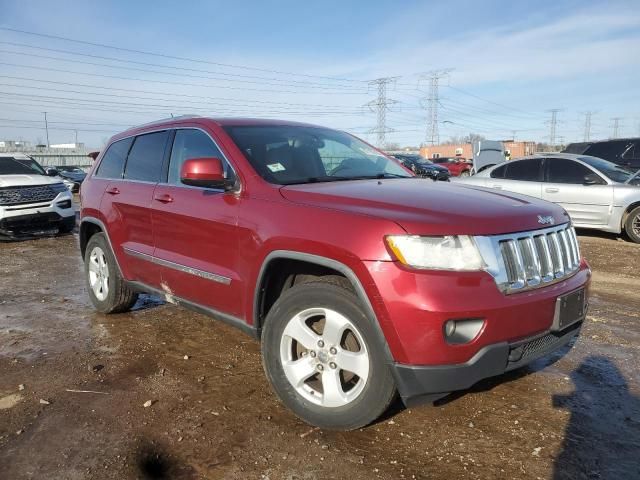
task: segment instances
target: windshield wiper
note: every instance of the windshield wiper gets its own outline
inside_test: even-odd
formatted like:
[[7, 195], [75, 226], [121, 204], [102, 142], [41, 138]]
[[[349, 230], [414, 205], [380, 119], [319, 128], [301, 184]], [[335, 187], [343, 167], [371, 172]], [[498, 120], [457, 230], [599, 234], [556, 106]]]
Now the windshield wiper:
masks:
[[413, 177], [390, 173], [379, 173], [381, 174], [357, 176], [330, 176], [332, 175], [324, 176], [310, 177], [290, 182], [285, 183], [282, 185], [296, 185], [301, 184], [316, 183], [340, 181], [361, 180], [381, 179], [388, 178], [415, 178]]

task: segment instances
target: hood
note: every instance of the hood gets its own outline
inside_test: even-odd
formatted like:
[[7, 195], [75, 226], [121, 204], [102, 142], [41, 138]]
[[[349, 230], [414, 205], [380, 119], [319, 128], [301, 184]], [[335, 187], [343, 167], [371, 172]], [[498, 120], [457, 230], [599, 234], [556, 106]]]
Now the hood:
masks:
[[14, 175], [0, 175], [0, 188], [9, 187], [25, 186], [48, 185], [62, 182], [62, 180], [58, 178], [35, 174], [31, 175], [16, 174]]
[[[552, 203], [513, 193], [448, 182], [435, 182], [425, 179], [411, 178], [407, 179], [345, 181], [285, 186], [280, 189], [281, 195], [291, 202], [388, 219], [398, 224], [411, 234], [432, 235], [461, 234], [492, 235], [539, 229], [568, 222], [569, 218], [564, 209]], [[554, 222], [542, 225], [539, 221], [538, 216], [552, 216]]]

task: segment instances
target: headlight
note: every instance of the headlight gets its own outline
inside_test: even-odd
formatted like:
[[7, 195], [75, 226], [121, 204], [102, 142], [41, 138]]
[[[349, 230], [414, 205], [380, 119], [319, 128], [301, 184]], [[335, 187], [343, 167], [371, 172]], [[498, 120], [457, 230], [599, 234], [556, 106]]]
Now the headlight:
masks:
[[405, 235], [399, 236], [386, 236], [386, 241], [389, 247], [400, 262], [411, 267], [423, 269], [466, 271], [477, 271], [485, 268], [485, 264], [472, 237], [468, 236], [442, 236], [434, 237]]

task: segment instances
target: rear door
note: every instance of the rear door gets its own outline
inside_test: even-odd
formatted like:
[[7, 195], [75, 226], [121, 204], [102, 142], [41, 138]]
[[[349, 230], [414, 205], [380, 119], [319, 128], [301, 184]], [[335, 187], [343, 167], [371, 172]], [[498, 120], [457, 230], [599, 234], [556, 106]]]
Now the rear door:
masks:
[[546, 163], [546, 181], [543, 187], [543, 199], [559, 204], [568, 212], [574, 223], [584, 225], [604, 225], [608, 224], [613, 198], [613, 187], [600, 177], [602, 184], [594, 185], [584, 185], [585, 175], [596, 174], [593, 170], [578, 162], [571, 159], [561, 158], [547, 158]]
[[514, 192], [538, 198], [542, 198], [543, 158], [532, 158], [509, 162], [493, 170], [487, 183], [488, 186], [495, 189]]
[[236, 317], [243, 317], [243, 287], [242, 280], [237, 273], [240, 265], [237, 220], [241, 199], [237, 193], [222, 190], [183, 185], [180, 180], [180, 169], [184, 161], [191, 158], [214, 157], [222, 159], [227, 178], [235, 178], [235, 174], [211, 136], [203, 130], [192, 128], [176, 129], [166, 177], [155, 189], [152, 206], [155, 242], [155, 260], [161, 270], [162, 287], [165, 292]]
[[112, 242], [115, 239], [124, 257], [124, 269], [129, 280], [136, 280], [154, 287], [159, 287], [160, 279], [158, 268], [153, 263], [153, 234], [150, 208], [154, 190], [161, 175], [168, 135], [167, 130], [136, 136], [126, 158], [122, 178], [112, 180], [105, 191], [100, 209], [107, 215], [107, 227], [112, 237]]

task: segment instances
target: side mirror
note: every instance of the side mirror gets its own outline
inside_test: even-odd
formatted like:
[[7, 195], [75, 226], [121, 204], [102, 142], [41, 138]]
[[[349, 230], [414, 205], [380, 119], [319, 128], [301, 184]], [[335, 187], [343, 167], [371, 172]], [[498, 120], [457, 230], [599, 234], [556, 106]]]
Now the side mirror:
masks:
[[222, 160], [214, 157], [202, 157], [200, 158], [193, 158], [185, 160], [181, 167], [180, 176], [181, 182], [187, 185], [210, 188], [227, 188], [229, 184], [224, 175]]
[[53, 168], [47, 168], [45, 171], [48, 177], [49, 176], [54, 177], [59, 175], [59, 171], [57, 169]]
[[603, 184], [603, 182], [600, 177], [596, 174], [595, 173], [592, 173], [585, 175], [583, 181], [583, 185], [596, 185]]

